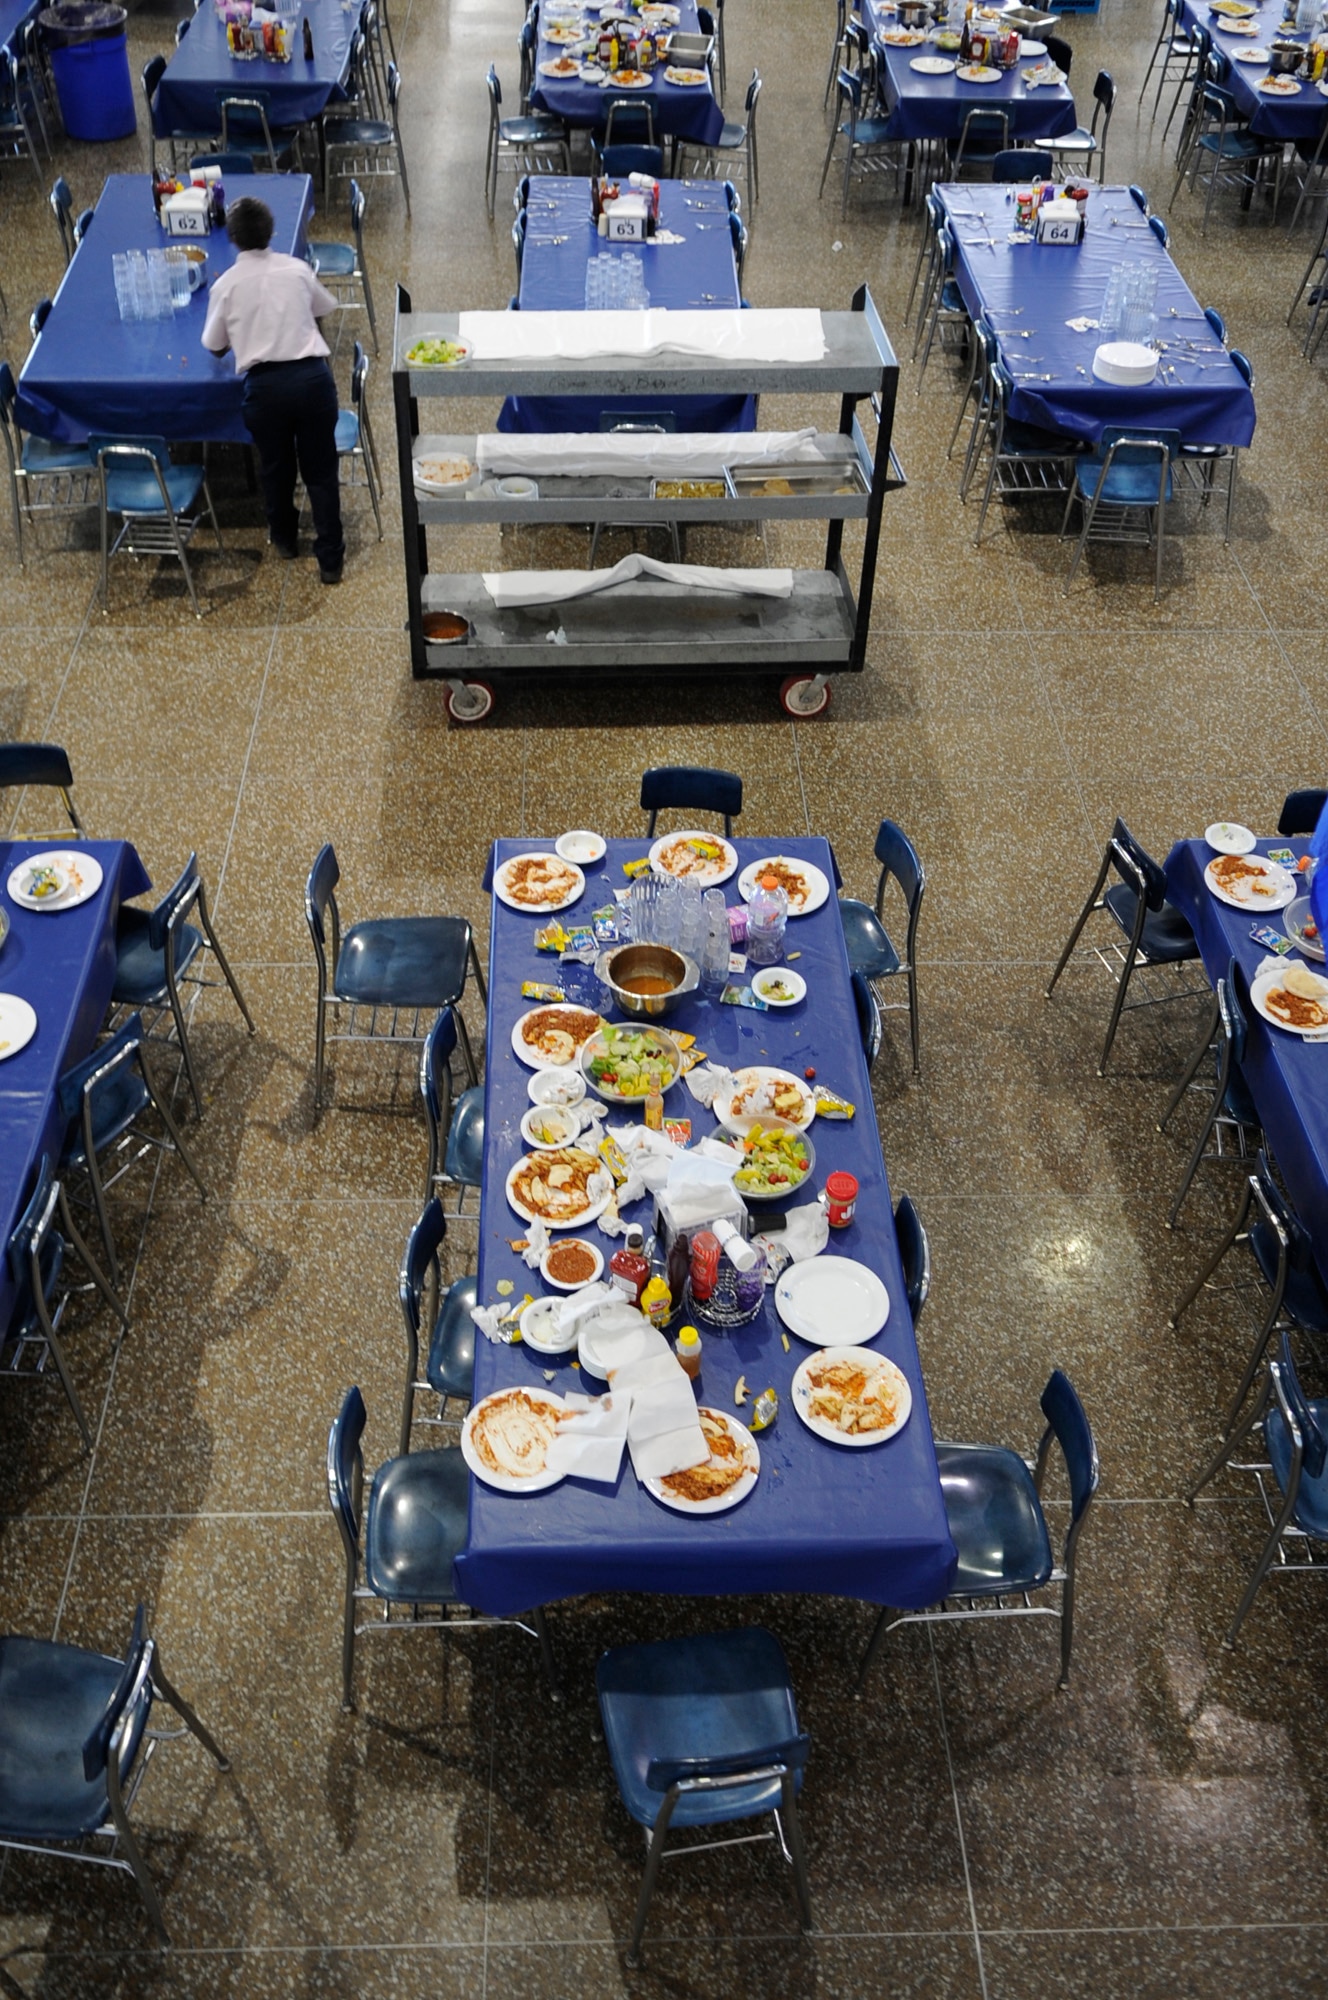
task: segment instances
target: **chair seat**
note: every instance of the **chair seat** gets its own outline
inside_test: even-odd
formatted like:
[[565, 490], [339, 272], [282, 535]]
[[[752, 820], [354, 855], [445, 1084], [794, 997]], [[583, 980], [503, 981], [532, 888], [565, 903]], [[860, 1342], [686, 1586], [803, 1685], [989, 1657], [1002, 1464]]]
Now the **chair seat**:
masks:
[[469, 1399], [473, 1395], [475, 1326], [470, 1311], [478, 1304], [478, 1280], [472, 1273], [456, 1279], [446, 1292], [433, 1329], [426, 1369], [426, 1378], [431, 1388], [441, 1395]]
[[469, 1473], [459, 1449], [417, 1452], [385, 1462], [375, 1476], [368, 1507], [365, 1537], [365, 1578], [376, 1596], [391, 1602], [445, 1603], [457, 1601], [452, 1565], [466, 1543], [468, 1528]]
[[[166, 975], [165, 948], [154, 949], [149, 940], [149, 912], [131, 907], [122, 907], [117, 918], [116, 941], [117, 965], [112, 997], [113, 1004], [136, 1008], [165, 1004], [168, 998]], [[184, 972], [203, 945], [202, 932], [185, 922], [176, 931], [176, 977]]]
[[395, 144], [395, 133], [391, 124], [382, 120], [363, 118], [345, 118], [327, 122], [324, 127], [325, 140], [329, 146], [366, 147]]
[[946, 312], [967, 315], [967, 307], [956, 280], [948, 277], [943, 284], [941, 298], [941, 309]]
[[308, 245], [310, 253], [317, 262], [321, 276], [349, 277], [355, 274], [357, 266], [356, 252], [353, 245], [337, 242], [313, 242]]
[[1055, 137], [1051, 137], [1028, 142], [1034, 147], [1057, 151], [1078, 151], [1089, 153], [1096, 151], [1098, 142], [1093, 134], [1085, 128], [1076, 127], [1072, 132]]
[[[96, 1088], [92, 1098], [94, 1150], [98, 1156], [128, 1129], [148, 1106], [151, 1100], [139, 1066], [131, 1062], [124, 1062]], [[81, 1113], [69, 1123], [61, 1164], [86, 1169], [87, 1157]]]
[[[1152, 963], [1176, 963], [1199, 958], [1199, 948], [1193, 932], [1183, 915], [1167, 902], [1160, 911], [1149, 911], [1145, 918], [1141, 943], [1146, 959]], [[1104, 897], [1104, 905], [1126, 935], [1132, 935], [1136, 911], [1136, 893], [1123, 882], [1108, 888]]]
[[21, 461], [24, 470], [32, 475], [53, 474], [61, 472], [87, 472], [95, 469], [95, 464], [85, 447], [25, 435], [23, 442]]
[[[1293, 1517], [1296, 1525], [1317, 1539], [1328, 1540], [1328, 1466], [1316, 1480], [1303, 1469]], [[1269, 1461], [1281, 1490], [1285, 1493], [1289, 1482], [1292, 1451], [1291, 1439], [1279, 1408], [1273, 1407], [1265, 1418], [1264, 1432]], [[1328, 1428], [1328, 1399], [1309, 1399], [1309, 1409], [1320, 1426]]]
[[898, 972], [901, 962], [898, 954], [883, 926], [870, 905], [855, 899], [842, 898], [838, 905], [851, 970], [859, 972], [869, 980], [890, 976]]
[[1004, 1447], [937, 1443], [936, 1455], [948, 1524], [959, 1556], [951, 1596], [1007, 1595], [1041, 1588], [1050, 1578], [1054, 1565], [1046, 1524], [1030, 1471], [1018, 1454]]
[[1196, 142], [1199, 149], [1219, 158], [1252, 159], [1271, 149], [1270, 142], [1257, 139], [1249, 133], [1227, 129], [1223, 132], [1201, 134]]
[[499, 138], [502, 143], [517, 146], [536, 144], [542, 140], [561, 142], [564, 135], [561, 123], [553, 118], [534, 114], [501, 120], [499, 124]]
[[484, 1086], [476, 1085], [467, 1090], [457, 1102], [448, 1132], [443, 1170], [450, 1180], [478, 1188], [482, 1183], [482, 1171], [484, 1136]]
[[345, 934], [332, 988], [338, 999], [359, 1004], [415, 1008], [450, 1005], [458, 1001], [464, 984], [469, 926], [465, 919], [452, 917], [374, 919], [355, 925]]
[[[165, 517], [166, 512], [156, 477], [151, 471], [118, 467], [113, 461], [107, 464], [106, 493], [108, 511], [116, 513]], [[167, 465], [163, 468], [170, 507], [176, 515], [187, 513], [197, 500], [204, 481], [204, 469], [200, 466]]]
[[[80, 1648], [30, 1638], [7, 1636], [0, 1638], [0, 1837], [69, 1840], [99, 1829], [109, 1817], [104, 1774], [90, 1780], [84, 1775], [83, 1746], [112, 1701], [121, 1679], [122, 1663]], [[130, 1735], [136, 1751], [151, 1701], [141, 1703]]]
[[349, 409], [342, 409], [338, 415], [335, 430], [335, 442], [337, 451], [340, 455], [352, 452], [358, 447], [360, 439], [360, 424], [357, 412]]
[[[1157, 464], [1153, 462], [1142, 463], [1124, 462], [1117, 456], [1098, 497], [1103, 504], [1127, 507], [1156, 507], [1159, 484]], [[1075, 469], [1079, 491], [1090, 500], [1096, 492], [1107, 453], [1098, 451], [1080, 456]], [[1168, 465], [1165, 486], [1165, 500], [1169, 503], [1172, 498], [1172, 474]]]
[[[1283, 1303], [1285, 1311], [1301, 1326], [1314, 1333], [1328, 1333], [1328, 1299], [1314, 1271], [1302, 1271], [1293, 1267], [1288, 1269]], [[1277, 1238], [1270, 1225], [1261, 1219], [1250, 1231], [1250, 1247], [1266, 1283], [1274, 1285], [1279, 1258]]]
[[[782, 1650], [773, 1636], [757, 1627], [613, 1649], [602, 1656], [595, 1672], [606, 1745], [623, 1802], [632, 1818], [644, 1826], [653, 1825], [665, 1795], [646, 1784], [646, 1773], [653, 1760], [730, 1756], [788, 1741], [798, 1733], [795, 1702]], [[681, 1794], [670, 1824], [677, 1827], [717, 1824], [769, 1811], [780, 1803], [778, 1779], [722, 1791]]]
[[[712, 150], [740, 150], [746, 142], [747, 130], [745, 124], [725, 119], [718, 139], [713, 142]], [[861, 134], [865, 128], [860, 120], [858, 129]], [[886, 121], [869, 121], [873, 124]]]

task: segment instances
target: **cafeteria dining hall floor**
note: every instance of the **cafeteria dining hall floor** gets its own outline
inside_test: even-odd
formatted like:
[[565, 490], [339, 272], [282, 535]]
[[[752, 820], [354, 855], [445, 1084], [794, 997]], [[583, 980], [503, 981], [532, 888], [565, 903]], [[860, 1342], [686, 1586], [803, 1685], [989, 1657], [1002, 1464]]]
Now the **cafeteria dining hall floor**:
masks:
[[[1262, 1540], [1257, 1500], [1230, 1479], [1188, 1509], [1184, 1486], [1213, 1444], [1256, 1308], [1251, 1290], [1222, 1294], [1171, 1331], [1167, 1311], [1232, 1211], [1239, 1174], [1205, 1166], [1175, 1233], [1163, 1224], [1196, 1124], [1156, 1125], [1201, 1019], [1191, 1003], [1127, 1019], [1107, 1078], [1095, 1074], [1110, 987], [1093, 964], [1043, 990], [1118, 812], [1156, 855], [1222, 816], [1271, 832], [1287, 790], [1326, 781], [1328, 565], [1322, 382], [1284, 321], [1312, 239], [1219, 190], [1206, 238], [1188, 192], [1169, 217], [1180, 270], [1257, 368], [1258, 435], [1242, 466], [1233, 532], [1182, 498], [1155, 607], [1147, 555], [1095, 550], [1066, 599], [1055, 512], [1006, 510], [979, 553], [946, 451], [961, 383], [950, 358], [902, 368], [896, 443], [910, 484], [888, 501], [867, 671], [837, 680], [829, 719], [793, 725], [766, 680], [615, 678], [503, 690], [490, 725], [449, 729], [438, 687], [410, 680], [398, 503], [388, 494], [381, 545], [363, 491], [345, 496], [350, 552], [339, 590], [269, 552], [240, 452], [213, 454], [225, 555], [199, 547], [200, 623], [168, 565], [114, 564], [109, 617], [97, 608], [95, 527], [39, 524], [24, 570], [0, 527], [0, 734], [66, 745], [86, 827], [134, 841], [159, 886], [197, 849], [220, 934], [258, 1026], [251, 1040], [226, 994], [204, 993], [194, 1018], [206, 1113], [188, 1128], [211, 1192], [203, 1204], [176, 1161], [138, 1168], [111, 1198], [131, 1284], [128, 1336], [75, 1302], [68, 1341], [96, 1434], [84, 1458], [53, 1384], [0, 1396], [0, 1628], [118, 1650], [143, 1599], [169, 1672], [234, 1759], [224, 1776], [187, 1742], [156, 1763], [135, 1811], [175, 1943], [157, 1948], [130, 1879], [18, 1853], [0, 1854], [0, 1993], [40, 2000], [406, 1996], [685, 2000], [1031, 2000], [1295, 2000], [1328, 1992], [1328, 1600], [1313, 1578], [1268, 1584], [1232, 1653], [1220, 1642]], [[889, 1014], [873, 1095], [893, 1191], [914, 1197], [931, 1239], [935, 1281], [918, 1336], [936, 1434], [1034, 1447], [1049, 1369], [1072, 1376], [1097, 1433], [1103, 1488], [1082, 1540], [1073, 1682], [1058, 1694], [1051, 1624], [913, 1628], [894, 1635], [860, 1701], [852, 1687], [873, 1612], [845, 1599], [591, 1597], [549, 1611], [566, 1703], [547, 1702], [533, 1645], [512, 1628], [361, 1642], [358, 1714], [339, 1709], [342, 1559], [325, 1492], [326, 1429], [348, 1383], [364, 1388], [369, 1466], [395, 1451], [404, 1355], [395, 1274], [424, 1185], [425, 1137], [411, 1063], [340, 1054], [330, 1109], [312, 1121], [314, 968], [301, 897], [319, 843], [336, 843], [349, 915], [461, 911], [488, 945], [484, 858], [497, 835], [639, 834], [641, 769], [691, 760], [743, 774], [743, 834], [829, 836], [850, 893], [872, 893], [874, 832], [887, 814], [908, 830], [929, 872], [921, 929], [922, 1075], [911, 1075], [904, 1017]], [[801, 1937], [777, 1854], [745, 1847], [665, 1869], [637, 1971], [623, 1962], [643, 1859], [595, 1729], [594, 1662], [606, 1644], [762, 1621], [783, 1641], [812, 1748], [802, 1803], [816, 1930]], [[414, 217], [389, 182], [372, 185], [365, 242], [385, 332], [398, 276], [421, 306], [503, 306], [513, 286], [508, 179], [491, 226], [483, 204], [487, 63], [515, 99], [520, 0], [393, 0]], [[829, 0], [728, 0], [729, 100], [761, 68], [761, 182], [743, 291], [753, 304], [843, 305], [865, 279], [901, 348], [917, 226], [887, 181], [818, 203]], [[1119, 82], [1107, 178], [1139, 182], [1165, 210], [1172, 151], [1136, 104], [1158, 6], [1105, 0], [1101, 14], [1063, 17], [1081, 112], [1099, 66]], [[0, 188], [1, 353], [18, 368], [32, 304], [55, 289], [63, 261], [44, 193], [12, 162]], [[144, 137], [57, 150], [79, 209], [109, 173], [146, 165]], [[176, 8], [147, 0], [129, 18], [131, 66], [171, 47]], [[526, 565], [528, 547], [476, 528], [452, 568]], [[393, 464], [387, 351], [370, 383], [380, 455]], [[5, 831], [51, 825], [36, 797], [6, 797]], [[815, 538], [778, 532], [770, 560], [817, 561]], [[470, 1269], [475, 1231], [455, 1226], [447, 1272]], [[695, 536], [695, 559], [737, 559], [725, 538]], [[568, 530], [551, 561], [585, 562], [585, 541]], [[335, 358], [345, 396], [353, 320]]]

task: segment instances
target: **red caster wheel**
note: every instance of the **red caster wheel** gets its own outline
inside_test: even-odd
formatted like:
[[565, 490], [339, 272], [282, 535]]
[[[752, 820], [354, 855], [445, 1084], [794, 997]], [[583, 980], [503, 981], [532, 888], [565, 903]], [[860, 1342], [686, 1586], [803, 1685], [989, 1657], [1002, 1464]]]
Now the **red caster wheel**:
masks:
[[825, 715], [831, 705], [831, 689], [829, 682], [817, 676], [796, 675], [784, 680], [779, 691], [780, 704], [786, 714], [796, 720], [805, 720]]

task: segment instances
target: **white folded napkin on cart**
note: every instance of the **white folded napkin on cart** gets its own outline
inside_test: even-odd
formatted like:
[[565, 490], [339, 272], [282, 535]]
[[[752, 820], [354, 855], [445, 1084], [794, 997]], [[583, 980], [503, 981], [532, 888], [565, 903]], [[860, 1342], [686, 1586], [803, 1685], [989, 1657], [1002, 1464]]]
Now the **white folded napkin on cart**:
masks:
[[458, 334], [477, 361], [640, 358], [666, 353], [772, 364], [803, 364], [823, 359], [827, 347], [819, 308], [732, 309], [722, 308], [680, 309], [648, 308], [604, 311], [470, 311], [459, 314]]
[[482, 477], [561, 474], [565, 476], [720, 476], [727, 466], [824, 462], [829, 448], [842, 457], [843, 441], [838, 433], [819, 435], [812, 426], [793, 431], [693, 433], [480, 433], [476, 443], [477, 464]]
[[766, 596], [787, 599], [793, 594], [792, 569], [728, 568], [691, 564], [671, 564], [634, 552], [608, 570], [520, 570], [483, 574], [483, 585], [496, 606], [506, 608], [558, 603], [603, 591], [645, 576], [690, 590]]

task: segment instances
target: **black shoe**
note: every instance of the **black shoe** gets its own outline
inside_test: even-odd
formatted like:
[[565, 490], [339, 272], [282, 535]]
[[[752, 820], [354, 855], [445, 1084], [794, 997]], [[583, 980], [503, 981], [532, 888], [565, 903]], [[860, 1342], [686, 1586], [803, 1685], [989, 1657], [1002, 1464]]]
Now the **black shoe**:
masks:
[[343, 566], [339, 564], [334, 568], [320, 567], [319, 571], [320, 581], [325, 585], [338, 585], [342, 582], [343, 574]]
[[299, 551], [295, 542], [287, 543], [272, 536], [270, 543], [274, 550], [285, 560], [297, 560]]

